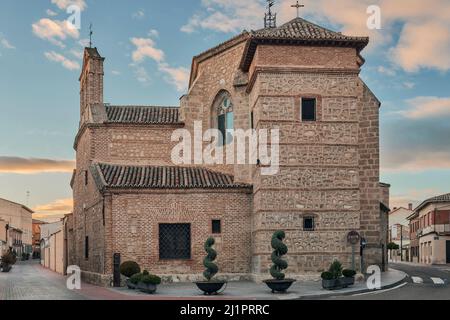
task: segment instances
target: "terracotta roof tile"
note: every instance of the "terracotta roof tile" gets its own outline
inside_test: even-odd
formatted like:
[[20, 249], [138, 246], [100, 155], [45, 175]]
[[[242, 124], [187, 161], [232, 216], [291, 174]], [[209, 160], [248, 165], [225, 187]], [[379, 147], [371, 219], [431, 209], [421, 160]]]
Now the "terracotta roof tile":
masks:
[[100, 187], [114, 188], [149, 189], [170, 189], [183, 188], [188, 189], [193, 188], [216, 189], [239, 188], [250, 188], [251, 186], [247, 184], [235, 183], [233, 176], [226, 174], [199, 167], [180, 167], [134, 166], [128, 166], [105, 164], [93, 164], [91, 171]]
[[106, 106], [107, 120], [108, 123], [144, 124], [180, 124], [179, 115], [179, 107], [166, 107], [144, 106]]

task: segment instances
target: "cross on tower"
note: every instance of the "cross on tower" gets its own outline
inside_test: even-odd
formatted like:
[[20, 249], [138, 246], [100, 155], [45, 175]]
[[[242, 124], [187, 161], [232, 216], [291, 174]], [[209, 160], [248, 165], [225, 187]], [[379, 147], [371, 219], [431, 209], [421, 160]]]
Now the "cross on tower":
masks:
[[93, 26], [91, 22], [89, 29], [90, 31], [89, 36], [90, 38], [89, 47], [92, 48], [92, 38], [93, 32], [92, 28]]
[[304, 8], [305, 7], [304, 5], [300, 5], [298, 0], [297, 2], [296, 0], [296, 4], [295, 5], [291, 5], [292, 8], [296, 8], [297, 12], [297, 19], [300, 15], [299, 14], [299, 10], [300, 8]]

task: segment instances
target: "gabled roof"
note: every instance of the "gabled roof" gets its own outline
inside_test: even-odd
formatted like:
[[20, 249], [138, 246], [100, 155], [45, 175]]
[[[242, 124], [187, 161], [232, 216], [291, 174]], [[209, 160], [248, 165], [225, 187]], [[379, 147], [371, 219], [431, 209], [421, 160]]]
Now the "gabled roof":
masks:
[[256, 50], [257, 44], [270, 44], [293, 45], [311, 45], [332, 46], [351, 47], [357, 49], [358, 54], [369, 44], [369, 37], [362, 37], [348, 36], [330, 30], [310, 22], [302, 18], [296, 18], [276, 28], [266, 28], [250, 32], [250, 37], [247, 43], [240, 66], [243, 71], [248, 71], [250, 65]]
[[107, 123], [138, 124], [181, 124], [179, 117], [179, 107], [167, 107], [145, 106], [106, 106]]
[[99, 189], [104, 190], [105, 188], [122, 189], [219, 189], [242, 188], [251, 188], [251, 185], [238, 183], [234, 182], [234, 177], [230, 175], [214, 171], [200, 167], [181, 167], [159, 166], [127, 166], [96, 163], [91, 166], [91, 171]]
[[428, 204], [432, 203], [449, 202], [450, 202], [450, 193], [446, 193], [448, 194], [445, 194], [433, 197], [426, 200], [421, 203], [415, 210], [416, 213], [418, 211]]

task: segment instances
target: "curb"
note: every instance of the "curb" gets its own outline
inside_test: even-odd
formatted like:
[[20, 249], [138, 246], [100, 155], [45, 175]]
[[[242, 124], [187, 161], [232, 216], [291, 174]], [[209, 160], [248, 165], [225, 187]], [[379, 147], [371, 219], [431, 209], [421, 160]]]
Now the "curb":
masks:
[[369, 288], [362, 289], [358, 289], [353, 291], [343, 292], [341, 293], [337, 292], [333, 292], [321, 294], [301, 296], [293, 300], [302, 300], [313, 299], [326, 298], [338, 296], [347, 296], [364, 293], [372, 292], [376, 292], [393, 288], [403, 283], [404, 283], [408, 276], [405, 272], [394, 269], [390, 269], [396, 271], [402, 274], [402, 278], [401, 279], [394, 282], [381, 287], [380, 289], [367, 289]]

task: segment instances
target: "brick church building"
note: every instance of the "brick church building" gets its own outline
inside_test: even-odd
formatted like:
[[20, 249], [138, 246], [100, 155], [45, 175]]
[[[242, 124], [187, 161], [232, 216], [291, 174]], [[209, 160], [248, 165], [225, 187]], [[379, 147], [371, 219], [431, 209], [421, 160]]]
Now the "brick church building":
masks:
[[[192, 64], [188, 93], [181, 98], [179, 107], [134, 106], [116, 106], [104, 104], [103, 93], [104, 59], [96, 48], [86, 48], [80, 82], [80, 125], [74, 144], [77, 165], [71, 182], [74, 198], [74, 209], [69, 264], [80, 265], [84, 279], [90, 282], [109, 285], [113, 276], [113, 255], [120, 254], [121, 261], [135, 260], [144, 268], [163, 277], [167, 281], [188, 281], [200, 278], [203, 271], [204, 241], [212, 235], [215, 239], [221, 276], [232, 280], [245, 279], [260, 280], [269, 277], [271, 248], [270, 239], [276, 229], [286, 230], [289, 262], [288, 276], [296, 278], [317, 277], [335, 258], [350, 268], [353, 250], [347, 241], [348, 232], [356, 230], [368, 242], [364, 255], [365, 265], [382, 264], [385, 259], [388, 196], [387, 185], [379, 184], [379, 101], [359, 77], [364, 61], [361, 52], [369, 42], [368, 37], [354, 37], [331, 31], [298, 17], [284, 25], [242, 33], [229, 40], [194, 57]], [[193, 130], [195, 121], [202, 121], [203, 128], [280, 129], [280, 169], [275, 176], [263, 176], [260, 165], [195, 165], [177, 166], [172, 163], [171, 152], [176, 143], [171, 141], [172, 132], [181, 128]], [[225, 144], [224, 149], [234, 145]]]

